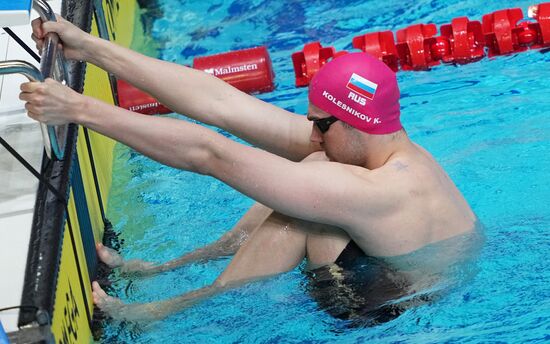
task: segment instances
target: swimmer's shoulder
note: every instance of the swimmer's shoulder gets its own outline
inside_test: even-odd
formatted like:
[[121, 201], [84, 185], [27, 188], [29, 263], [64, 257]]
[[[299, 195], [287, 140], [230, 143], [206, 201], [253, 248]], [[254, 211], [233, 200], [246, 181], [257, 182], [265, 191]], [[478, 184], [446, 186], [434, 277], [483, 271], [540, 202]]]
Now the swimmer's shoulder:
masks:
[[341, 167], [343, 171], [347, 172], [354, 176], [359, 177], [357, 180], [363, 179], [365, 181], [374, 182], [375, 185], [379, 178], [384, 178], [383, 173], [378, 173], [383, 169], [377, 170], [370, 170], [364, 167], [336, 162], [330, 160], [324, 151], [317, 151], [309, 155], [301, 161], [302, 163], [319, 162], [334, 165]]
[[361, 177], [368, 176], [370, 170], [364, 167], [347, 164], [331, 161], [329, 159], [324, 151], [319, 151], [312, 153], [301, 161], [306, 163], [313, 162], [325, 162], [328, 164], [335, 165], [340, 167], [344, 170], [350, 172], [354, 175]]

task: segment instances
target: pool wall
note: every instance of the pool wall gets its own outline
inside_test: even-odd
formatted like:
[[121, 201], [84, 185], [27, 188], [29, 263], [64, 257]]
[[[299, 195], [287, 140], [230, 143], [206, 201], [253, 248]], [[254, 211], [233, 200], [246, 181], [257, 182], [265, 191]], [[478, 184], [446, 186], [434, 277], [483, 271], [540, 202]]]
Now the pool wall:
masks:
[[[110, 225], [105, 215], [111, 184], [114, 141], [85, 128], [70, 125], [64, 161], [51, 161], [44, 156], [41, 172], [47, 181], [68, 199], [67, 203], [52, 193], [43, 183], [39, 186], [33, 221], [25, 274], [25, 280], [18, 326], [21, 330], [7, 334], [11, 342], [80, 343], [93, 342], [91, 326], [93, 314], [93, 306], [90, 286], [96, 275], [98, 262], [95, 251], [95, 243], [102, 240], [104, 232]], [[62, 6], [62, 15], [73, 23], [92, 34], [138, 50], [143, 48], [145, 42], [140, 20], [140, 8], [135, 0], [65, 0]], [[111, 104], [115, 104], [116, 90], [112, 87], [114, 78], [93, 65], [74, 62], [69, 65], [69, 84], [73, 89]]]

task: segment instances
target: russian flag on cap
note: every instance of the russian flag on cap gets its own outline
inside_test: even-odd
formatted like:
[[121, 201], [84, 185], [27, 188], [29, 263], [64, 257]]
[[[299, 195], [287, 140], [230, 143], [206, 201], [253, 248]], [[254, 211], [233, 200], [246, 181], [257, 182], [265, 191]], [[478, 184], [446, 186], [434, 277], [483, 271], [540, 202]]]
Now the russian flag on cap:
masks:
[[373, 82], [354, 73], [353, 73], [348, 82], [346, 86], [349, 89], [365, 97], [370, 100], [372, 100], [378, 86], [377, 84]]

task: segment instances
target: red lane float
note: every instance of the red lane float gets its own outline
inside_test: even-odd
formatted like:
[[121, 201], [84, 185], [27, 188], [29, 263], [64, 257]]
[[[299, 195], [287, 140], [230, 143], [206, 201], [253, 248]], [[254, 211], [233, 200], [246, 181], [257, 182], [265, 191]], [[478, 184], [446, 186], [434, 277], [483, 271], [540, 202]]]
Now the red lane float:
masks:
[[[271, 60], [268, 51], [264, 46], [208, 56], [195, 58], [193, 64], [193, 68], [200, 70], [213, 75], [223, 80], [244, 92], [251, 93], [258, 93], [269, 92], [274, 89], [274, 75]], [[151, 115], [152, 114], [164, 114], [172, 112], [171, 110], [161, 104], [153, 97], [122, 80], [117, 80], [117, 89], [119, 106], [135, 112]]]
[[[418, 24], [396, 31], [396, 41], [391, 31], [368, 33], [353, 38], [352, 47], [367, 52], [377, 57], [389, 66], [393, 71], [404, 70], [427, 70], [441, 63], [464, 64], [479, 60], [485, 56], [485, 48], [489, 57], [519, 52], [531, 49], [550, 47], [550, 2], [529, 6], [529, 19], [524, 20], [522, 10], [518, 8], [501, 10], [482, 16], [482, 22], [471, 21], [466, 17], [454, 18], [451, 23], [440, 26], [440, 36], [437, 36], [437, 27], [433, 24]], [[274, 89], [274, 75], [270, 58], [265, 46], [196, 58], [192, 67], [209, 73], [248, 93], [269, 92]], [[307, 86], [317, 71], [327, 62], [349, 52], [345, 51], [336, 51], [333, 46], [323, 47], [319, 41], [306, 44], [303, 50], [292, 54], [292, 58], [297, 88]], [[147, 114], [172, 112], [149, 95], [148, 95], [121, 80], [117, 81], [120, 106], [130, 110]]]
[[172, 112], [171, 110], [158, 102], [155, 98], [135, 87], [123, 80], [119, 79], [117, 81], [118, 105], [121, 107], [131, 111], [147, 115], [160, 114], [166, 114]]
[[273, 91], [274, 87], [273, 81], [274, 77], [271, 60], [266, 47], [258, 47], [230, 52], [209, 56], [195, 58], [193, 64], [193, 68], [204, 71], [217, 77], [223, 80], [244, 92], [251, 93], [259, 92], [260, 93]]
[[307, 86], [313, 76], [329, 59], [334, 57], [335, 53], [335, 49], [332, 47], [324, 47], [318, 42], [313, 42], [305, 45], [302, 51], [293, 53], [291, 57], [292, 58], [295, 74], [296, 87]]
[[360, 36], [354, 37], [352, 41], [352, 46], [357, 49], [367, 52], [377, 57], [388, 65], [394, 72], [398, 72], [398, 55], [392, 31], [384, 31], [380, 32], [368, 33]]
[[[489, 57], [514, 53], [532, 49], [550, 47], [550, 2], [529, 6], [529, 19], [524, 19], [522, 10], [518, 8], [501, 10], [482, 16], [482, 22], [470, 21], [466, 16], [453, 19], [450, 24], [445, 24], [440, 27], [440, 33], [438, 37], [436, 24], [416, 24], [397, 31], [395, 40], [392, 31], [373, 32], [354, 37], [352, 41], [353, 48], [367, 52], [379, 58], [394, 71], [403, 70], [427, 70], [441, 63], [465, 64], [484, 58], [486, 49]], [[307, 86], [314, 75], [323, 64], [345, 52], [334, 53], [334, 47], [323, 48], [319, 42], [305, 44], [303, 51], [292, 54], [297, 87]], [[321, 49], [327, 49], [325, 53], [321, 54]]]
[[532, 27], [537, 31], [537, 41], [533, 44], [532, 48], [550, 47], [550, 3], [542, 3], [544, 4], [534, 5], [529, 7], [528, 14], [529, 17], [536, 20], [538, 23], [534, 23]]
[[449, 50], [438, 50], [439, 54], [437, 57], [446, 63], [458, 63], [460, 64], [467, 63], [481, 59], [484, 55], [484, 37], [480, 21], [471, 21], [466, 17], [460, 17], [452, 20], [451, 24], [447, 24], [440, 27], [441, 37], [438, 36], [436, 45], [443, 40], [448, 43]]
[[482, 20], [483, 30], [484, 34], [489, 57], [523, 51], [528, 49], [525, 45], [520, 44], [518, 34], [522, 28], [516, 25], [523, 18], [523, 14], [520, 8], [501, 10], [483, 16]]
[[435, 35], [437, 34], [437, 28], [435, 24], [417, 24], [397, 31], [396, 35], [397, 39], [396, 47], [401, 64], [401, 68], [404, 70], [426, 70], [433, 66], [440, 64], [440, 62], [432, 56], [431, 46], [436, 43]]

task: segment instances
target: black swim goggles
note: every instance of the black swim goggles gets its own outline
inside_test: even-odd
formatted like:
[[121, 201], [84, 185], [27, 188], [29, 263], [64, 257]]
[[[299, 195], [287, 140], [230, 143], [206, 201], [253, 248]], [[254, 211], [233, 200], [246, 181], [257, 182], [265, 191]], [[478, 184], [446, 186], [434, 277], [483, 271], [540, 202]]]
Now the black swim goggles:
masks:
[[311, 120], [318, 128], [322, 134], [326, 133], [329, 129], [332, 124], [339, 120], [339, 119], [334, 116], [330, 116], [330, 117], [319, 119], [313, 119]]

